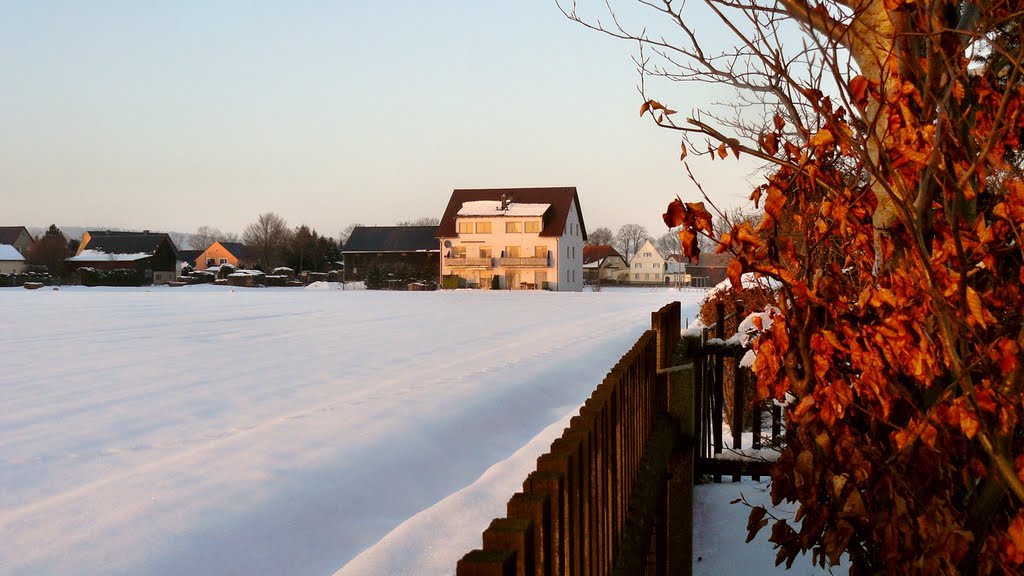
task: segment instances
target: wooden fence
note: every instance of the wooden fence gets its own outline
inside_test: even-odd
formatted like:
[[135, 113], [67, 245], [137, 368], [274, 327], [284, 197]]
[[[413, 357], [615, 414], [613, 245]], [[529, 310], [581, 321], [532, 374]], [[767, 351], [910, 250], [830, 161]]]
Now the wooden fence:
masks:
[[[695, 474], [715, 474], [719, 479], [723, 471], [744, 475], [769, 474], [767, 463], [718, 461], [713, 456], [722, 452], [723, 360], [738, 357], [738, 349], [719, 338], [691, 335], [683, 338], [680, 331], [680, 303], [674, 302], [652, 314], [652, 325], [612, 369], [547, 453], [539, 457], [536, 470], [527, 477], [521, 490], [508, 501], [506, 516], [493, 520], [483, 533], [482, 548], [468, 553], [457, 562], [456, 576], [597, 576], [690, 574], [692, 569], [693, 489]], [[717, 326], [724, 330], [724, 312]], [[743, 389], [740, 381], [733, 389]]]

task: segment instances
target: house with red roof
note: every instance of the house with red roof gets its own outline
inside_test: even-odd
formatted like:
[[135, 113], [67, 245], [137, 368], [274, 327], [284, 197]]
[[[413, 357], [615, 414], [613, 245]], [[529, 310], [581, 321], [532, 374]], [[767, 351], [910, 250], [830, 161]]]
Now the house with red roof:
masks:
[[588, 245], [583, 247], [583, 272], [585, 281], [592, 284], [603, 282], [628, 282], [629, 267], [624, 258], [611, 245]]
[[576, 187], [550, 187], [542, 188], [454, 189], [436, 232], [441, 246], [441, 268], [442, 286], [449, 288], [518, 289], [544, 289], [560, 291], [581, 291], [583, 287], [583, 245], [587, 235]]

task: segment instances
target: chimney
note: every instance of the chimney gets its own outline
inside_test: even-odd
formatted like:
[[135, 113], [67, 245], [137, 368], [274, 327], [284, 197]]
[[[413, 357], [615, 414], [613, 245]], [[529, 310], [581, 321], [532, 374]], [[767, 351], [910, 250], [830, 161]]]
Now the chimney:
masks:
[[503, 192], [500, 197], [501, 201], [501, 211], [508, 211], [508, 206], [510, 202], [510, 197], [508, 193]]

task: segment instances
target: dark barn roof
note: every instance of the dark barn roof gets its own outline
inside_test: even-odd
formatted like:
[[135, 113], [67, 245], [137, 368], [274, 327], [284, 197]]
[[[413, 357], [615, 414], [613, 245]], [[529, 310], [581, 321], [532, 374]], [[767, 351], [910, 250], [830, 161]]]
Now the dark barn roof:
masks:
[[587, 240], [586, 231], [576, 187], [549, 187], [547, 188], [506, 188], [484, 189], [457, 189], [453, 191], [451, 198], [439, 225], [437, 235], [441, 238], [457, 237], [456, 217], [465, 202], [486, 200], [500, 201], [504, 194], [512, 203], [535, 204], [550, 204], [551, 208], [543, 215], [543, 226], [540, 236], [551, 237], [563, 236], [570, 207], [574, 200], [583, 240]]
[[177, 253], [179, 261], [195, 264], [196, 259], [205, 251], [202, 250], [178, 250]]
[[23, 231], [28, 235], [31, 240], [31, 235], [24, 226], [0, 226], [0, 244], [6, 244], [13, 245]]
[[87, 244], [79, 250], [93, 250], [111, 254], [127, 254], [146, 253], [153, 254], [158, 250], [162, 242], [167, 241], [173, 250], [177, 251], [168, 234], [164, 233], [138, 232], [110, 231], [88, 231], [90, 238]]
[[256, 251], [248, 246], [241, 243], [233, 242], [219, 242], [219, 244], [227, 250], [232, 255], [241, 260], [254, 260], [258, 258]]
[[599, 261], [610, 256], [617, 256], [621, 258], [621, 256], [611, 245], [589, 245], [583, 247], [583, 263], [588, 264]]
[[384, 252], [421, 252], [425, 251], [440, 252], [440, 247], [437, 238], [437, 227], [431, 226], [384, 226], [380, 227], [357, 227], [353, 229], [342, 251], [346, 253], [369, 252], [375, 253]]

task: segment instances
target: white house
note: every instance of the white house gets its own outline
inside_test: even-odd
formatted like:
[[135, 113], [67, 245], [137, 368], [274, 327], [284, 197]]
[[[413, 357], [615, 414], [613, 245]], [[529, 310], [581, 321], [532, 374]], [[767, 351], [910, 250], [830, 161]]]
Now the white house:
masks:
[[626, 281], [629, 273], [629, 268], [623, 257], [610, 245], [588, 245], [583, 248], [584, 261], [583, 265], [585, 280], [592, 283], [597, 283], [605, 281]]
[[683, 254], [672, 254], [667, 257], [665, 267], [665, 283], [670, 285], [679, 286], [687, 286], [691, 284], [690, 274], [688, 274], [686, 268], [688, 259]]
[[24, 257], [21, 253], [15, 246], [8, 244], [0, 244], [0, 274], [17, 274], [23, 272], [26, 268], [26, 262]]
[[664, 284], [664, 276], [666, 269], [666, 262], [654, 246], [649, 238], [645, 243], [634, 255], [630, 262], [629, 277], [629, 283], [648, 284]]
[[483, 189], [455, 189], [439, 225], [437, 234], [441, 247], [441, 270], [442, 286], [490, 289], [544, 289], [562, 291], [581, 291], [583, 287], [583, 244], [587, 236], [576, 187], [555, 188]]

